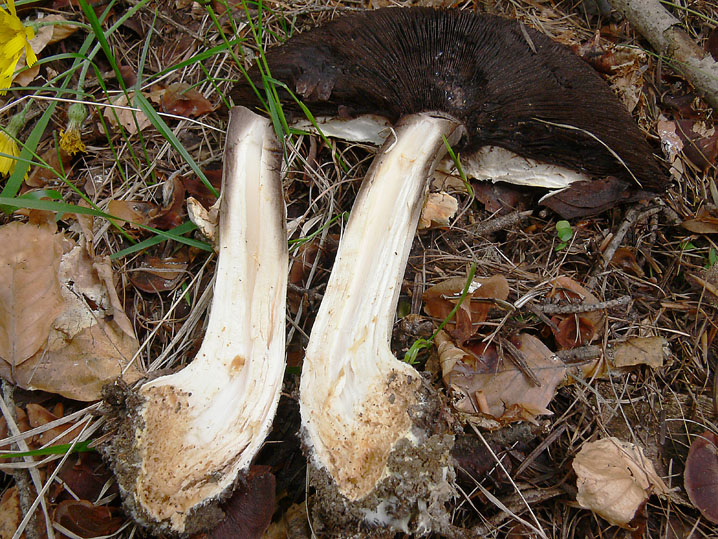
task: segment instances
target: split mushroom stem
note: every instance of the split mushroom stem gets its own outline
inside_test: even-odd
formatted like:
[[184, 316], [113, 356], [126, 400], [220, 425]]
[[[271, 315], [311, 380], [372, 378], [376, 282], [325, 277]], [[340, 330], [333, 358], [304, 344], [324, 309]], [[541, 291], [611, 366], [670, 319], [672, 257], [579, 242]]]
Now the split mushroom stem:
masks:
[[305, 357], [301, 382], [301, 414], [316, 465], [329, 471], [341, 493], [355, 501], [371, 492], [384, 475], [388, 456], [399, 439], [409, 437], [412, 425], [408, 409], [417, 404], [418, 374], [412, 367], [395, 359], [390, 349], [390, 337], [403, 275], [430, 177], [437, 162], [447, 152], [442, 135], [452, 144], [458, 140], [463, 128], [457, 121], [429, 113], [408, 115], [398, 123], [368, 172], [352, 210], [312, 332]]
[[116, 449], [128, 463], [126, 473], [118, 473], [128, 506], [138, 520], [159, 529], [187, 533], [214, 524], [202, 509], [232, 487], [239, 473], [247, 468], [268, 433], [277, 405], [285, 364], [285, 306], [288, 259], [284, 204], [280, 179], [281, 152], [269, 121], [243, 108], [231, 110], [226, 147], [219, 219], [219, 249], [212, 306], [204, 340], [196, 358], [180, 372], [145, 383], [139, 390], [139, 404], [135, 411], [134, 429], [129, 433], [131, 447]]

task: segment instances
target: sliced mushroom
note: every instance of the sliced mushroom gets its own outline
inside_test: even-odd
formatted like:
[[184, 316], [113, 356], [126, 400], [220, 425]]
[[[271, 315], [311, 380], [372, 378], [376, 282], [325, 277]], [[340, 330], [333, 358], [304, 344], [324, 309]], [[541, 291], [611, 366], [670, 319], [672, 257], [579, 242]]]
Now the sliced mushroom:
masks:
[[[311, 334], [302, 372], [300, 401], [305, 438], [315, 466], [329, 475], [314, 481], [323, 502], [317, 506], [326, 529], [336, 531], [341, 526], [385, 525], [405, 532], [439, 530], [447, 521], [441, 507], [452, 493], [447, 485], [453, 475], [446, 457], [452, 437], [439, 419], [437, 400], [412, 368], [395, 359], [389, 351], [389, 339], [405, 265], [431, 170], [446, 151], [443, 137], [465, 155], [485, 146], [498, 146], [535, 160], [561, 165], [594, 176], [612, 175], [631, 189], [657, 190], [665, 180], [634, 121], [599, 76], [569, 50], [519, 23], [465, 11], [416, 9], [385, 9], [349, 15], [297, 36], [265, 54], [271, 75], [300, 97], [316, 116], [355, 117], [374, 113], [396, 124], [365, 178], [340, 245], [335, 264]], [[245, 83], [235, 93], [244, 104], [255, 102], [255, 92]], [[249, 75], [257, 87], [263, 83], [254, 70]], [[287, 109], [293, 108], [293, 100], [286, 96]]]
[[272, 422], [278, 401], [285, 365], [285, 306], [288, 259], [284, 201], [280, 179], [281, 151], [269, 121], [242, 107], [231, 111], [227, 135], [219, 220], [219, 241], [213, 300], [205, 337], [196, 358], [181, 371], [146, 383], [127, 400], [129, 417], [113, 444], [111, 457], [126, 503], [136, 520], [157, 530], [188, 533], [213, 526], [221, 516], [212, 503], [232, 487], [239, 473], [246, 469], [264, 441]]

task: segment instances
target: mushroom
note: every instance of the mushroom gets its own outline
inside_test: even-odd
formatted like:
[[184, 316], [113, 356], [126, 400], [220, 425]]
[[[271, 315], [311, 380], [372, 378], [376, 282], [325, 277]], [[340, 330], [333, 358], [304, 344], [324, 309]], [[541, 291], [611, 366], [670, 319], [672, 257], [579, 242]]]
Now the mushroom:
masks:
[[125, 501], [135, 520], [158, 531], [190, 533], [215, 525], [222, 516], [213, 503], [233, 486], [240, 472], [246, 469], [264, 441], [276, 411], [285, 365], [285, 312], [288, 257], [284, 201], [280, 179], [281, 151], [269, 120], [241, 107], [230, 111], [219, 216], [219, 240], [213, 299], [204, 341], [195, 359], [181, 371], [146, 382], [134, 393], [123, 396], [129, 412], [109, 452]]
[[[346, 119], [372, 114], [389, 120], [394, 127], [369, 170], [354, 204], [311, 335], [302, 369], [300, 403], [305, 440], [315, 469], [326, 471], [326, 482], [320, 472], [314, 483], [326, 506], [325, 523], [334, 518], [361, 525], [382, 524], [407, 532], [442, 528], [447, 522], [442, 503], [453, 493], [448, 485], [453, 473], [447, 457], [452, 435], [439, 419], [442, 407], [416, 370], [392, 357], [389, 340], [404, 271], [431, 171], [446, 151], [445, 140], [466, 155], [487, 146], [500, 147], [531, 159], [559, 165], [596, 177], [612, 176], [632, 198], [659, 189], [665, 179], [639, 129], [602, 79], [568, 49], [517, 22], [466, 11], [419, 8], [390, 8], [348, 15], [298, 35], [265, 53], [270, 74], [305, 103], [316, 117], [334, 116]], [[250, 84], [241, 83], [233, 94], [244, 104], [257, 102]], [[254, 69], [248, 77], [261, 91], [262, 80]], [[284, 91], [285, 107], [292, 110], [294, 100]]]

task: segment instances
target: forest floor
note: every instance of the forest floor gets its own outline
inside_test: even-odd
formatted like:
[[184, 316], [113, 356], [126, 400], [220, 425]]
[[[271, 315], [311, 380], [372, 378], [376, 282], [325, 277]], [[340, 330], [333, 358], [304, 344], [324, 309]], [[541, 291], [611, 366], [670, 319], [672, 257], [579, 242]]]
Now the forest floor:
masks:
[[[471, 191], [459, 178], [436, 180], [431, 188], [456, 201], [458, 209], [448, 222], [419, 231], [414, 241], [399, 301], [391, 348], [400, 360], [418, 339], [430, 339], [442, 318], [430, 315], [456, 303], [425, 291], [453, 278], [451, 293], [460, 295], [473, 263], [476, 278], [506, 280], [509, 295], [484, 297], [493, 307], [482, 314], [468, 312], [469, 328], [449, 323], [445, 342], [462, 350], [464, 365], [478, 376], [489, 355], [510, 370], [507, 351], [520, 335], [529, 335], [570, 367], [570, 375], [549, 393], [546, 413], [493, 417], [481, 412], [479, 385], [457, 386], [435, 345], [419, 352], [415, 365], [446, 398], [459, 430], [453, 454], [457, 475], [451, 526], [458, 536], [520, 537], [718, 537], [718, 526], [696, 509], [683, 486], [689, 448], [697, 440], [718, 436], [718, 186], [716, 111], [620, 15], [587, 1], [301, 1], [264, 3], [262, 48], [351, 10], [389, 6], [457, 7], [516, 19], [571, 47], [597, 69], [631, 112], [672, 181], [661, 196], [567, 222], [538, 203], [545, 190], [471, 181]], [[189, 0], [99, 2], [90, 6], [107, 40], [103, 46], [83, 7], [74, 0], [19, 5], [18, 14], [28, 24], [56, 18], [38, 56], [37, 71], [26, 70], [0, 102], [0, 123], [7, 126], [12, 115], [27, 110], [16, 137], [30, 162], [29, 176], [0, 177], [0, 238], [14, 250], [25, 232], [5, 228], [13, 221], [56, 228], [64, 240], [83, 245], [95, 265], [95, 280], [118, 290], [105, 322], [119, 337], [103, 346], [135, 357], [133, 365], [122, 364], [133, 382], [147, 371], [171, 372], [191, 362], [202, 342], [216, 257], [187, 218], [186, 198], [191, 195], [208, 207], [215, 199], [196, 171], [219, 187], [230, 90], [241, 76], [235, 58], [249, 66], [258, 49], [245, 20], [259, 15], [255, 5], [228, 8], [217, 0], [203, 5]], [[95, 450], [111, 438], [98, 401], [105, 374], [80, 372], [69, 365], [88, 352], [79, 344], [52, 357], [51, 378], [35, 383], [47, 355], [2, 367], [4, 404], [0, 448], [25, 452], [1, 465], [0, 537], [12, 537], [17, 529], [29, 537], [146, 536], [125, 513], [112, 474]], [[268, 537], [310, 537], [311, 494], [301, 440], [298, 390], [304, 350], [328, 278], [341, 231], [376, 146], [294, 135], [283, 181], [290, 235], [287, 366], [281, 400], [271, 433], [229, 513], [251, 514]], [[663, 483], [638, 486], [638, 477], [605, 479], [607, 513], [637, 489], [649, 496], [620, 528], [578, 503], [576, 455], [610, 436], [641, 450]], [[698, 44], [718, 58], [718, 6], [703, 0], [666, 5]], [[30, 282], [39, 283], [54, 260], [43, 247], [32, 254]], [[708, 489], [718, 492], [718, 461], [693, 471], [707, 478]], [[520, 398], [530, 385], [509, 388], [497, 397], [530, 409]], [[45, 296], [28, 302], [52, 321], [58, 313]], [[87, 104], [77, 123], [69, 109], [78, 100]], [[234, 34], [247, 39], [228, 52], [225, 39]], [[40, 322], [26, 313], [26, 331], [34, 335]], [[74, 130], [82, 140], [73, 147], [65, 136]], [[69, 205], [87, 207], [86, 216], [75, 215]], [[0, 319], [12, 309], [0, 304]], [[201, 537], [230, 537], [209, 531]], [[106, 363], [120, 361], [107, 351]]]

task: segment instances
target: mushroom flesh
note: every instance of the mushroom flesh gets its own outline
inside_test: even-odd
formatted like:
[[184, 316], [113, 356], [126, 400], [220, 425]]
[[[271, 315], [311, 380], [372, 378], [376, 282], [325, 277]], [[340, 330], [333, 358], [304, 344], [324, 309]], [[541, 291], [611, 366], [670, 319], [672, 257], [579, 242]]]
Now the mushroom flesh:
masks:
[[285, 311], [288, 258], [284, 200], [280, 179], [281, 151], [269, 121], [242, 107], [231, 110], [224, 159], [224, 170], [220, 204], [218, 257], [211, 310], [203, 343], [195, 359], [181, 371], [149, 381], [125, 399], [129, 412], [109, 453], [128, 507], [137, 521], [158, 531], [189, 533], [215, 525], [222, 515], [212, 504], [233, 487], [239, 473], [246, 469], [267, 435], [276, 410], [285, 366]]

